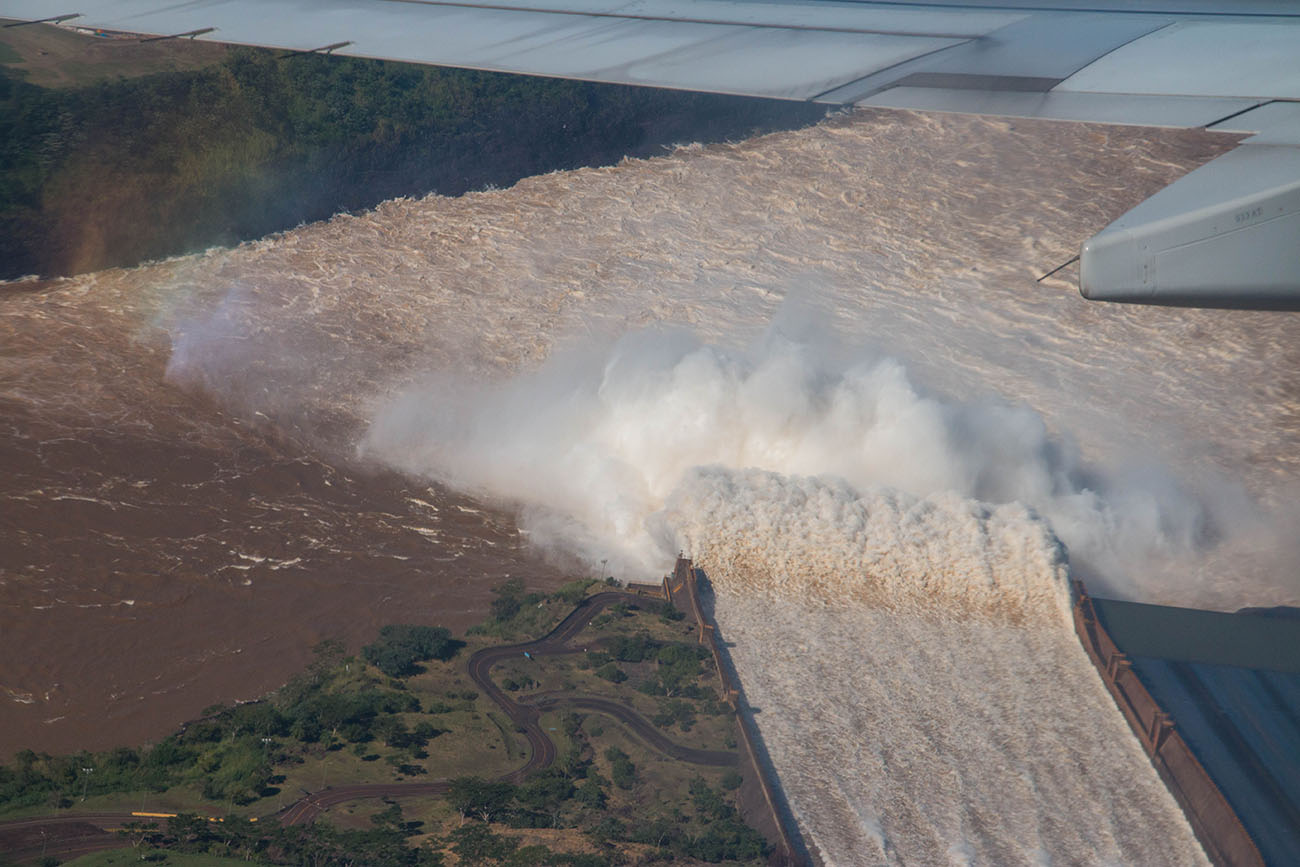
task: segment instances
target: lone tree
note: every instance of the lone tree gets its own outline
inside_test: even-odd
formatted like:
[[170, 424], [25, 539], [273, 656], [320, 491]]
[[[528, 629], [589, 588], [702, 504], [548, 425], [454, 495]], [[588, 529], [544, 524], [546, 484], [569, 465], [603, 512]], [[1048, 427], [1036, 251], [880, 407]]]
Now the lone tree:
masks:
[[381, 627], [378, 641], [362, 648], [363, 657], [391, 677], [403, 677], [419, 673], [420, 669], [417, 662], [435, 659], [446, 660], [454, 656], [463, 643], [452, 639], [446, 628], [400, 624]]
[[462, 820], [471, 815], [477, 816], [482, 822], [490, 822], [507, 808], [515, 794], [515, 787], [509, 783], [488, 781], [478, 777], [466, 776], [452, 779], [449, 784], [448, 800], [460, 812]]
[[120, 836], [129, 838], [140, 860], [145, 860], [144, 851], [148, 848], [162, 842], [163, 836], [156, 822], [145, 823], [136, 821], [124, 823], [118, 832]]

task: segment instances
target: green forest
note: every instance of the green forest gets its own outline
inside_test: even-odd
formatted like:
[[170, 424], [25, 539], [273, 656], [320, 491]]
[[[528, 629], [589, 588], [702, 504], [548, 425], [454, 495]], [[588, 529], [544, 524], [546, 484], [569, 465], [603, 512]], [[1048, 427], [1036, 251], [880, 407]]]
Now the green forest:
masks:
[[287, 57], [268, 51], [234, 48], [218, 62], [204, 68], [109, 79], [67, 88], [40, 88], [0, 65], [0, 277], [67, 275], [239, 242], [345, 211], [369, 208], [388, 198], [509, 186], [524, 176], [656, 153], [672, 143], [722, 140], [814, 122], [825, 109], [811, 105], [438, 68], [310, 54]]

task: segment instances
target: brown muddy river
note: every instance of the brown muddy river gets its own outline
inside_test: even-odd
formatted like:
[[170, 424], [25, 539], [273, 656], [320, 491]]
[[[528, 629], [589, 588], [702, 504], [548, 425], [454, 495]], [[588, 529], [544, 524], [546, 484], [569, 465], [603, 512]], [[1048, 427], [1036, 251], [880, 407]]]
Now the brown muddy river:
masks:
[[173, 387], [163, 379], [169, 351], [140, 341], [130, 318], [54, 287], [23, 286], [0, 297], [0, 430], [0, 691], [0, 754], [27, 747], [57, 752], [155, 739], [211, 703], [252, 698], [279, 685], [310, 659], [310, 647], [325, 637], [343, 637], [355, 648], [387, 622], [436, 622], [460, 631], [482, 618], [492, 587], [511, 574], [543, 587], [560, 581], [559, 572], [523, 552], [511, 519], [457, 496], [376, 468], [332, 464], [270, 424], [241, 421], [200, 392]]

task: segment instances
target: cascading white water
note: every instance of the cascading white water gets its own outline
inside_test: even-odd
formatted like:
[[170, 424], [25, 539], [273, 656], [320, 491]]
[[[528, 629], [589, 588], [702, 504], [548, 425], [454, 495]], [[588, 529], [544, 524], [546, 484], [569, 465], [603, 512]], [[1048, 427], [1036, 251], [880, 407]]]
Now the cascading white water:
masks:
[[792, 810], [815, 850], [827, 864], [1199, 864], [1206, 860], [1172, 798], [1157, 779], [1067, 624], [1067, 571], [1058, 545], [1043, 522], [1016, 507], [989, 508], [948, 494], [919, 501], [888, 491], [855, 492], [842, 482], [710, 469], [693, 474], [673, 496], [663, 519], [712, 580], [718, 621]]
[[877, 488], [860, 493], [838, 479], [797, 477], [762, 471], [712, 467], [691, 472], [655, 520], [681, 548], [716, 573], [719, 593], [805, 602], [842, 608], [855, 606], [940, 620], [1035, 623], [1054, 629], [1068, 621], [1070, 600], [1064, 551], [1045, 523], [1017, 504], [993, 507], [949, 493], [918, 499], [894, 490]]

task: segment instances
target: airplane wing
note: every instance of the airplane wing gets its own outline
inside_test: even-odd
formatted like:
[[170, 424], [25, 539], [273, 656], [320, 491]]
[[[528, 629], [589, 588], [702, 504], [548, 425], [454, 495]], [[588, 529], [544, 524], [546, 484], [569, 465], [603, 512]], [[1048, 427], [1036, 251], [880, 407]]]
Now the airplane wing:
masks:
[[0, 18], [133, 33], [546, 76], [848, 105], [1218, 130], [1248, 134], [1241, 146], [1170, 185], [1082, 244], [1079, 287], [1086, 298], [1153, 304], [1300, 310], [1300, 10], [1288, 0], [1143, 0], [1115, 10], [1086, 0], [859, 2], [850, 0], [106, 0], [0, 0]]

